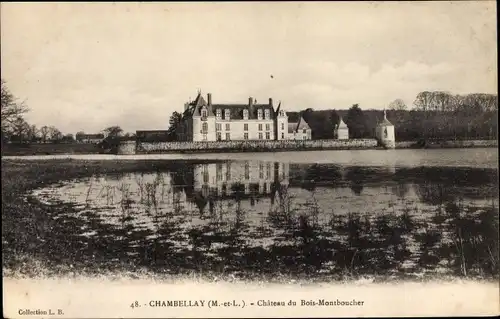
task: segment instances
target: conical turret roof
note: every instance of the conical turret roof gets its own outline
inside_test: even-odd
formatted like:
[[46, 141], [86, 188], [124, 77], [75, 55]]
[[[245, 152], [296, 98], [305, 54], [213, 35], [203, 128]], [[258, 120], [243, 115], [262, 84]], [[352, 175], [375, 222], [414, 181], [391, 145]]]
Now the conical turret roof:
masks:
[[393, 124], [387, 119], [386, 115], [386, 111], [384, 109], [384, 119], [377, 125], [380, 126], [393, 126]]
[[341, 128], [348, 128], [346, 124], [343, 120], [341, 116], [339, 122], [338, 126], [339, 130]]

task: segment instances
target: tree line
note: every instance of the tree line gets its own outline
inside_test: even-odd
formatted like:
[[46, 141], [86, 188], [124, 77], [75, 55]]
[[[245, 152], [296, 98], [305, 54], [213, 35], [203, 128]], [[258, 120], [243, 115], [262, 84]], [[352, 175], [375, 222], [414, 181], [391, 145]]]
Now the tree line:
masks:
[[[70, 134], [63, 134], [59, 129], [54, 126], [45, 125], [40, 127], [29, 123], [24, 117], [30, 110], [24, 101], [19, 101], [9, 89], [3, 79], [1, 79], [1, 140], [3, 144], [7, 142], [16, 143], [62, 143], [83, 142], [89, 135], [82, 131], [76, 133], [76, 135]], [[133, 138], [136, 133], [125, 133], [123, 129], [118, 125], [114, 125], [103, 129], [101, 134], [92, 134], [98, 136], [102, 136], [102, 140], [117, 138]]]
[[[426, 91], [418, 94], [410, 110], [402, 99], [396, 99], [387, 105], [387, 117], [395, 126], [396, 140], [441, 139], [497, 139], [498, 115], [498, 96], [493, 94], [481, 94], [477, 93], [465, 95], [455, 95], [441, 91], [431, 92]], [[341, 117], [348, 127], [350, 138], [370, 138], [374, 136], [375, 127], [383, 118], [383, 111], [371, 109], [362, 110], [359, 104], [354, 104], [347, 110], [314, 110], [310, 108], [301, 111], [301, 115], [311, 128], [313, 139], [328, 139], [335, 138], [336, 128]]]
[[[387, 117], [395, 126], [396, 140], [443, 139], [497, 139], [498, 115], [498, 96], [494, 94], [473, 93], [465, 95], [459, 95], [441, 91], [423, 91], [416, 96], [412, 109], [408, 108], [402, 99], [396, 99], [387, 105]], [[30, 110], [24, 102], [19, 100], [10, 92], [2, 78], [1, 83], [1, 132], [2, 144], [7, 141], [18, 143], [55, 143], [81, 141], [87, 136], [83, 131], [74, 134], [64, 134], [54, 126], [47, 126], [37, 127], [28, 123], [23, 116]], [[315, 110], [310, 108], [300, 111], [301, 115], [311, 128], [313, 139], [329, 139], [336, 138], [336, 129], [341, 117], [348, 127], [350, 138], [370, 138], [374, 136], [375, 127], [383, 118], [383, 111], [371, 109], [363, 110], [359, 104], [354, 104], [347, 110]], [[126, 133], [118, 124], [105, 128], [102, 132], [104, 142], [108, 144], [116, 144], [119, 140], [136, 138], [134, 133]], [[175, 141], [177, 131], [182, 120], [182, 114], [174, 111], [169, 120], [169, 127], [166, 131], [165, 139], [169, 141]]]

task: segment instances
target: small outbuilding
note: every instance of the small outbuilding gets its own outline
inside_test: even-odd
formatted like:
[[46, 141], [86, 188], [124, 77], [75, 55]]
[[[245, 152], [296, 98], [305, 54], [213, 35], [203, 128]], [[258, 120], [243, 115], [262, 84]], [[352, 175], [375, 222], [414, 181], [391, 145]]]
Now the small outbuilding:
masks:
[[376, 138], [381, 146], [385, 147], [386, 148], [395, 148], [395, 128], [393, 124], [388, 120], [386, 115], [386, 111], [384, 109], [384, 117], [382, 121], [376, 126]]
[[348, 127], [341, 117], [340, 116], [339, 123], [336, 128], [337, 130], [337, 139], [341, 140], [345, 140], [349, 139], [349, 131]]

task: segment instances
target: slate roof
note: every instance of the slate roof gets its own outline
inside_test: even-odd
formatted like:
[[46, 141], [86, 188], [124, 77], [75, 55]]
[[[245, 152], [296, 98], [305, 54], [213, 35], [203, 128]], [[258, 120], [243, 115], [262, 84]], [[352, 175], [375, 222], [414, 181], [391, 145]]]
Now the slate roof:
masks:
[[377, 125], [380, 126], [393, 126], [393, 124], [387, 119], [385, 109], [384, 111], [384, 119]]
[[303, 129], [310, 129], [310, 127], [299, 112], [287, 112], [288, 120], [288, 133], [293, 133]]
[[247, 104], [213, 104], [212, 107], [214, 113], [216, 116], [216, 110], [221, 108], [221, 118], [225, 120], [225, 110], [228, 109], [230, 110], [230, 119], [243, 119], [243, 112], [245, 109], [249, 111], [248, 119], [258, 119], [258, 110], [261, 109], [262, 111], [262, 119], [265, 115], [265, 110], [269, 110], [270, 114], [270, 118], [274, 118], [274, 110], [272, 106], [268, 104], [255, 104], [251, 107]]
[[184, 113], [184, 116], [200, 116], [203, 107], [207, 107], [208, 116], [216, 116], [217, 109], [221, 109], [221, 118], [225, 120], [225, 110], [230, 109], [230, 119], [243, 119], [243, 110], [249, 110], [249, 119], [258, 119], [258, 110], [261, 109], [262, 111], [262, 117], [264, 118], [265, 114], [265, 110], [269, 110], [271, 118], [275, 117], [274, 107], [270, 104], [254, 104], [251, 106], [248, 104], [213, 104], [210, 106], [201, 95], [200, 92], [197, 97], [193, 102], [189, 103], [189, 107], [187, 109]]
[[341, 116], [339, 121], [338, 128], [339, 129], [347, 129], [348, 127], [344, 121], [343, 120]]

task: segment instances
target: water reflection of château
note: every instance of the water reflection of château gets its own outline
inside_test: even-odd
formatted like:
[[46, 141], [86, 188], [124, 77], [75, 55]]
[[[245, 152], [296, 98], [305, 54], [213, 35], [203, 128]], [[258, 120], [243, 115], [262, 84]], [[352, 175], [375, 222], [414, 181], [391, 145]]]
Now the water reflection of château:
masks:
[[200, 164], [194, 166], [193, 171], [193, 177], [194, 181], [193, 190], [204, 197], [215, 197], [219, 198], [232, 197], [243, 198], [251, 196], [254, 197], [264, 196], [272, 194], [280, 188], [288, 186], [289, 182], [289, 163], [257, 162], [241, 161], [243, 162], [224, 162]]

